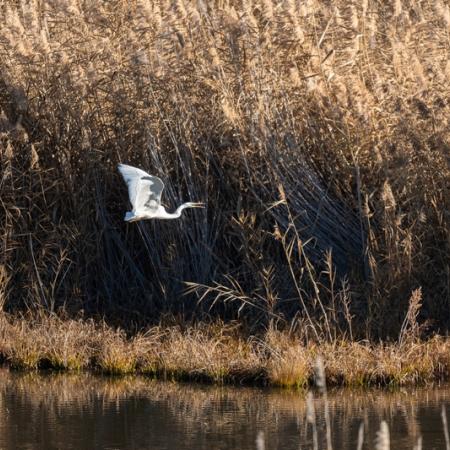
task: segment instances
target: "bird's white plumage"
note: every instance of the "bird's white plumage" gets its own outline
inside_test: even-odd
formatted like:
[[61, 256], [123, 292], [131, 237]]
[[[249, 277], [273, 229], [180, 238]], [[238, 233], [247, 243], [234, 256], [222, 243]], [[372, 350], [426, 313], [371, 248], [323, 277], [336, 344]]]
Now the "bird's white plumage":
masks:
[[156, 211], [160, 205], [162, 192], [164, 188], [164, 184], [160, 178], [151, 175], [140, 169], [124, 164], [119, 164], [118, 168], [128, 186], [129, 197], [135, 213], [150, 210]]

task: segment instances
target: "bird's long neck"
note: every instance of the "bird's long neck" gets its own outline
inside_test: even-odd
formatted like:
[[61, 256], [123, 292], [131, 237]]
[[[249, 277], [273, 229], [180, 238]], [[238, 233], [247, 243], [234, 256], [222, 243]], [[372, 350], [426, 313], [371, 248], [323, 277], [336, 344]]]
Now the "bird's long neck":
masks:
[[192, 207], [187, 203], [183, 203], [185, 204], [180, 205], [173, 214], [175, 218], [176, 216], [177, 218], [181, 216], [182, 212], [185, 208], [187, 208]]
[[182, 204], [172, 213], [167, 212], [164, 207], [161, 207], [159, 214], [159, 218], [164, 219], [175, 219], [181, 217], [182, 212], [184, 209], [189, 207], [189, 205], [187, 204]]
[[183, 210], [187, 208], [195, 208], [201, 206], [199, 205], [201, 204], [197, 203], [188, 202], [181, 205], [172, 213], [167, 212], [164, 206], [160, 206], [158, 210], [157, 217], [161, 219], [175, 219], [181, 217], [182, 213]]

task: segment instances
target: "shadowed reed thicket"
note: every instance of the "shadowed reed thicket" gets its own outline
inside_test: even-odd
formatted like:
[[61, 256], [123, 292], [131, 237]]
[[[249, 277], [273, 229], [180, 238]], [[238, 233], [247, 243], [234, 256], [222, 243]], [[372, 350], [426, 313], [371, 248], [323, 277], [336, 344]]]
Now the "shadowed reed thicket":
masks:
[[[1, 221], [0, 302], [10, 311], [22, 309], [98, 313], [123, 321], [154, 321], [166, 313], [198, 317], [213, 314], [257, 324], [295, 320], [310, 336], [332, 339], [339, 335], [397, 335], [415, 327], [418, 314], [434, 328], [448, 327], [449, 287], [448, 187], [449, 183], [449, 6], [440, 0], [425, 3], [396, 1], [392, 5], [366, 0], [359, 4], [310, 0], [306, 2], [257, 0], [202, 2], [174, 1], [93, 2], [24, 0], [0, 3]], [[170, 208], [186, 200], [206, 201], [208, 209], [188, 212], [182, 220], [128, 225], [122, 221], [127, 204], [127, 191], [115, 168], [118, 161], [137, 165], [162, 178], [166, 184], [165, 200]]]

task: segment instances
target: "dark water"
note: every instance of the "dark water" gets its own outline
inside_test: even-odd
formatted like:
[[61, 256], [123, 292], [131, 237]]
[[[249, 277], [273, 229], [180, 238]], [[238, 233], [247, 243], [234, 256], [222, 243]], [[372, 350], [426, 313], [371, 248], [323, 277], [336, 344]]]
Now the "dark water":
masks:
[[[156, 382], [141, 378], [110, 379], [84, 375], [61, 375], [13, 374], [0, 369], [0, 450], [19, 449], [155, 449], [236, 450], [259, 449], [313, 449], [313, 425], [307, 421], [306, 393], [247, 388], [211, 387]], [[356, 449], [360, 424], [364, 423], [364, 449], [374, 448], [375, 435], [382, 419], [388, 423], [390, 431], [391, 449], [412, 449], [421, 435], [424, 449], [445, 449], [445, 439], [440, 410], [444, 404], [450, 420], [450, 386], [416, 390], [378, 391], [340, 390], [328, 393], [328, 401], [333, 449]], [[316, 393], [314, 402], [318, 443], [318, 448], [326, 448], [325, 441], [324, 400]]]

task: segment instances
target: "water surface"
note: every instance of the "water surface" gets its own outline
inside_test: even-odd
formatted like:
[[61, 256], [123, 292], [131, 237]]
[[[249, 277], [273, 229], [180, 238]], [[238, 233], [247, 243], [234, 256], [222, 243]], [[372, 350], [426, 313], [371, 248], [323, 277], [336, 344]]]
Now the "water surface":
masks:
[[[271, 389], [216, 387], [153, 381], [139, 377], [110, 379], [86, 374], [77, 375], [65, 374], [52, 375], [11, 373], [0, 368], [0, 450], [21, 449], [131, 449], [224, 450], [271, 449], [313, 449], [313, 426], [307, 419], [307, 408], [304, 392], [289, 392]], [[374, 448], [375, 434], [382, 420], [386, 420], [389, 425], [392, 449], [412, 449], [421, 435], [424, 449], [445, 449], [445, 439], [441, 417], [441, 406], [445, 406], [450, 417], [450, 386], [430, 388], [389, 391], [371, 390], [336, 390], [328, 393], [333, 449], [356, 449], [359, 426], [364, 423], [364, 449]], [[316, 392], [314, 403], [316, 426], [319, 448], [325, 448], [324, 399]]]

